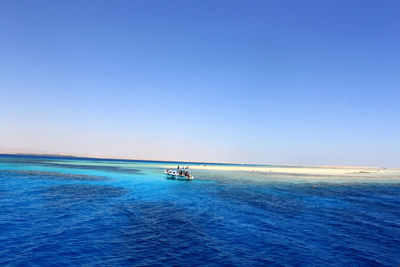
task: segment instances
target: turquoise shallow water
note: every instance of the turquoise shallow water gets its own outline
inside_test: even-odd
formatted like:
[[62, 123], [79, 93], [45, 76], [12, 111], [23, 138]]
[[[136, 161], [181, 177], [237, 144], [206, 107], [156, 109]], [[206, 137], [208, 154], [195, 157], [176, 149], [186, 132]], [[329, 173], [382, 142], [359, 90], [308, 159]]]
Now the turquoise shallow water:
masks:
[[260, 265], [289, 266], [309, 265], [316, 266], [399, 266], [400, 260], [400, 183], [313, 182], [272, 179], [257, 173], [193, 170], [196, 180], [191, 182], [167, 180], [163, 173], [164, 166], [172, 164], [167, 162], [124, 161], [73, 158], [1, 155], [0, 160], [0, 265], [38, 265], [42, 266], [59, 265], [182, 265], [219, 265], [256, 266]]

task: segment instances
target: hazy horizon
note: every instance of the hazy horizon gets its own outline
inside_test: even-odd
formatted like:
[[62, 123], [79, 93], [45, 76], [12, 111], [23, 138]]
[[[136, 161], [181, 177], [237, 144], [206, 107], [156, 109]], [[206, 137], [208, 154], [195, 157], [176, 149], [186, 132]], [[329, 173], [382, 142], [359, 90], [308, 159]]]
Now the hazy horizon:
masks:
[[399, 166], [383, 166], [361, 165], [335, 165], [313, 164], [303, 164], [276, 162], [273, 163], [269, 162], [230, 162], [198, 160], [173, 159], [169, 158], [140, 158], [132, 156], [116, 156], [96, 155], [90, 154], [68, 153], [50, 151], [32, 150], [28, 149], [24, 150], [14, 149], [2, 149], [0, 146], [0, 155], [33, 156], [45, 156], [64, 157], [79, 158], [102, 159], [122, 160], [143, 161], [149, 161], [172, 162], [179, 162], [188, 163], [192, 162], [195, 163], [226, 164], [249, 165], [283, 166], [314, 167], [331, 167], [335, 168], [340, 167], [348, 168], [346, 167], [375, 168], [380, 168], [399, 169]]
[[299, 165], [364, 166], [400, 167], [400, 34], [399, 1], [200, 1], [196, 2], [178, 1], [159, 2], [145, 1], [1, 1], [0, 6], [0, 116], [1, 120], [0, 149], [36, 151], [117, 158]]

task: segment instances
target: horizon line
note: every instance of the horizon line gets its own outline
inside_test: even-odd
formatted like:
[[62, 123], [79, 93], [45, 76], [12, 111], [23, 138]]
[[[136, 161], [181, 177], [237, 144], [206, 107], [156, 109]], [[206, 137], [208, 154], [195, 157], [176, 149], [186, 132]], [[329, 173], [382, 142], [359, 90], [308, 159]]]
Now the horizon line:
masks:
[[224, 162], [196, 161], [175, 160], [153, 159], [124, 158], [113, 157], [90, 155], [81, 155], [73, 154], [37, 152], [12, 152], [8, 151], [4, 152], [0, 151], [0, 156], [2, 155], [39, 156], [62, 157], [78, 158], [85, 159], [95, 159], [129, 161], [136, 161], [159, 162], [164, 162], [162, 163], [171, 162], [177, 163], [198, 164], [210, 164], [233, 165], [246, 165], [269, 166], [296, 167], [308, 167], [331, 168], [377, 168], [394, 169], [398, 169], [397, 167], [387, 168], [388, 167], [366, 166], [351, 166], [347, 165], [343, 166], [333, 165], [300, 165], [276, 164], [254, 163], [246, 163]]

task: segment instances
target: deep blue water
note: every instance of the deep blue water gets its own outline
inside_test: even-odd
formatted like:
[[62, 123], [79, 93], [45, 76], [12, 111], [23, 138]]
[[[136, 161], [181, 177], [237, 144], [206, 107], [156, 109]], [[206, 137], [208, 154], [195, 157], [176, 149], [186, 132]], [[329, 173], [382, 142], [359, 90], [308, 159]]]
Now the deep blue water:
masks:
[[258, 174], [215, 171], [192, 171], [197, 179], [191, 182], [166, 180], [162, 172], [166, 162], [125, 161], [2, 155], [0, 159], [0, 264], [13, 266], [30, 265], [48, 266], [53, 265], [119, 266], [126, 265], [172, 265], [187, 266], [191, 265], [282, 266], [400, 266], [400, 183], [341, 183], [293, 182], [265, 179]]

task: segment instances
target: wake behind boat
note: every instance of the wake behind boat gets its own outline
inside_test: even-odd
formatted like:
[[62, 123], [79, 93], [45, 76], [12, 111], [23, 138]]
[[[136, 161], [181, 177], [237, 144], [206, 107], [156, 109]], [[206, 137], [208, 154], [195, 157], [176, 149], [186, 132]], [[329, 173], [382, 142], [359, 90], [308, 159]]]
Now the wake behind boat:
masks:
[[188, 168], [189, 167], [182, 167], [178, 166], [177, 169], [166, 169], [165, 174], [166, 174], [168, 179], [183, 180], [192, 180], [195, 178], [189, 173]]

